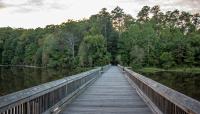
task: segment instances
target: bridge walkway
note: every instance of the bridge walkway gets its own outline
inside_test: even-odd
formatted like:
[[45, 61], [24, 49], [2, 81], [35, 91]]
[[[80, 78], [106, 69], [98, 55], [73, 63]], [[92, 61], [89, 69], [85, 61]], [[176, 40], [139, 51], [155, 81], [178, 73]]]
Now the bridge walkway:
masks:
[[149, 108], [141, 98], [140, 98], [135, 89], [131, 86], [123, 75], [123, 74], [118, 68], [118, 67], [113, 66], [106, 72], [96, 81], [71, 103], [67, 106], [59, 113], [62, 114], [152, 114], [151, 110]]

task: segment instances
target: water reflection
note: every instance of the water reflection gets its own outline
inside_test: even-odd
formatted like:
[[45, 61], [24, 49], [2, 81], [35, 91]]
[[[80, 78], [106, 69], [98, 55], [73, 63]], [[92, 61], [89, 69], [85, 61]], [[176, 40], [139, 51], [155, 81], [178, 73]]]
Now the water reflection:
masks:
[[173, 89], [182, 93], [191, 97], [200, 101], [200, 73], [193, 73], [177, 72], [165, 72], [149, 73], [142, 73], [142, 72], [140, 73], [150, 78], [167, 86]]
[[10, 67], [4, 68], [6, 67], [0, 67], [0, 96], [17, 91], [34, 86], [47, 82], [54, 80], [59, 79], [65, 76], [74, 74], [80, 71], [74, 70], [75, 71], [70, 71], [66, 69], [49, 69], [31, 68], [23, 68], [17, 67], [19, 68], [14, 67]]

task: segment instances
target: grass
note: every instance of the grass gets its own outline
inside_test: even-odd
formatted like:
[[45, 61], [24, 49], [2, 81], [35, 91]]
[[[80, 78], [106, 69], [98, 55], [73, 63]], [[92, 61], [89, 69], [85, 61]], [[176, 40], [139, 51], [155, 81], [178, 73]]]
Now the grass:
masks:
[[167, 71], [178, 72], [182, 72], [195, 73], [200, 73], [200, 67], [184, 67], [182, 68], [176, 68], [170, 69]]
[[200, 73], [200, 67], [181, 67], [175, 68], [165, 69], [153, 67], [146, 67], [139, 69], [136, 71], [148, 73], [153, 73], [165, 71], [172, 72], [179, 72], [194, 73]]
[[153, 73], [157, 72], [166, 71], [164, 69], [153, 67], [146, 67], [139, 69], [136, 71], [148, 73]]

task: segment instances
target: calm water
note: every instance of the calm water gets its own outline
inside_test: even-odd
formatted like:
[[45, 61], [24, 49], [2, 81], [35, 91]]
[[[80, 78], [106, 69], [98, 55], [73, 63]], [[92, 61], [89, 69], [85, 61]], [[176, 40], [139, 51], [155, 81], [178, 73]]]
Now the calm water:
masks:
[[200, 101], [200, 73], [192, 73], [176, 72], [159, 72], [155, 73], [139, 73], [144, 75], [149, 78], [150, 78], [167, 86], [188, 96], [189, 96], [199, 101]]
[[4, 68], [6, 67], [0, 67], [0, 96], [1, 96], [14, 92], [27, 88], [41, 84], [47, 82], [62, 78], [62, 77], [67, 76], [78, 73], [79, 72], [84, 71], [83, 69], [78, 71], [79, 70], [73, 70], [75, 71], [64, 69], [46, 69], [34, 68], [10, 67]]

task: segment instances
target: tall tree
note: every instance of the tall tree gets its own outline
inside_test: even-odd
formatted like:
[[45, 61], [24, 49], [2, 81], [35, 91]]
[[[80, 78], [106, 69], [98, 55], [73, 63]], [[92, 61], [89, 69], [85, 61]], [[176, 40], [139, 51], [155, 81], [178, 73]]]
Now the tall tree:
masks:
[[139, 10], [138, 16], [137, 14], [138, 20], [139, 22], [143, 23], [149, 20], [150, 7], [148, 6], [144, 6], [140, 12]]
[[119, 31], [120, 34], [122, 32], [124, 28], [123, 29], [124, 25], [124, 14], [123, 9], [122, 9], [118, 6], [113, 10], [111, 12], [113, 23], [114, 28], [118, 31]]
[[193, 23], [195, 27], [195, 31], [197, 31], [200, 27], [200, 14], [198, 13], [197, 13], [193, 15], [192, 18], [192, 23]]

